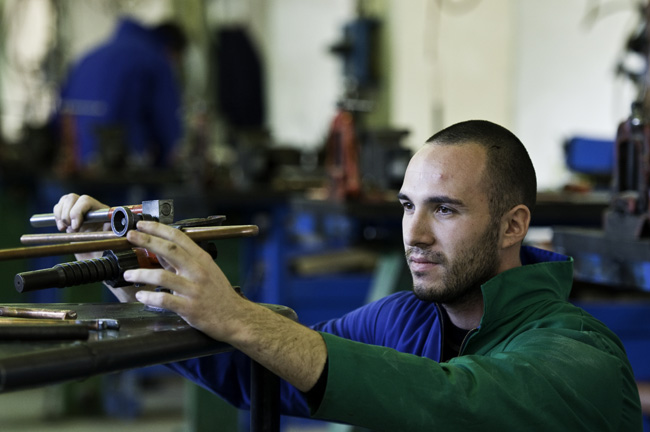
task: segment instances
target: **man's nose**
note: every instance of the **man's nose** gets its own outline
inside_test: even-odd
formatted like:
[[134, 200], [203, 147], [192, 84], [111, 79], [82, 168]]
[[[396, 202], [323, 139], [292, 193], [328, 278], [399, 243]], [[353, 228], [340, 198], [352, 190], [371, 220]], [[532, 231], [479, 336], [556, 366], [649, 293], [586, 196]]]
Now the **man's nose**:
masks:
[[424, 215], [420, 214], [418, 211], [410, 215], [404, 215], [403, 220], [403, 233], [404, 243], [409, 246], [431, 246], [435, 241], [435, 236], [432, 228]]

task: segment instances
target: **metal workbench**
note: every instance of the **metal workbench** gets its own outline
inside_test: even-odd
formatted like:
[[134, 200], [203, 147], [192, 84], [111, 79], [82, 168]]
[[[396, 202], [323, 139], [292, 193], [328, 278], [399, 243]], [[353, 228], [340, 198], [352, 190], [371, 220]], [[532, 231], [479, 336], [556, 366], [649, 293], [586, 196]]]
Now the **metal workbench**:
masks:
[[[230, 351], [232, 347], [209, 337], [190, 326], [175, 313], [148, 311], [139, 303], [118, 303], [84, 304], [57, 303], [36, 305], [18, 304], [14, 306], [53, 309], [70, 309], [76, 311], [80, 320], [103, 318], [118, 319], [120, 324], [119, 330], [108, 329], [89, 332], [89, 339], [49, 340], [0, 340], [0, 392], [6, 392], [44, 386], [69, 381], [87, 378], [92, 376], [161, 364]], [[279, 431], [279, 378], [253, 361], [251, 387], [251, 431]], [[297, 319], [294, 311], [285, 307], [273, 305], [263, 305], [291, 319]]]

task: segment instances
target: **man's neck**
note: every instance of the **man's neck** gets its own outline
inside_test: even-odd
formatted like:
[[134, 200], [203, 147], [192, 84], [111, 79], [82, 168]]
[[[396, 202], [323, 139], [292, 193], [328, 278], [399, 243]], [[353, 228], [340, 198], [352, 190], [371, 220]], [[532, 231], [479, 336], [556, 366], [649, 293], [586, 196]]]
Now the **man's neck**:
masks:
[[465, 299], [462, 303], [456, 304], [442, 304], [446, 311], [452, 323], [457, 327], [463, 329], [470, 330], [478, 327], [483, 315], [483, 301], [482, 292], [479, 288], [472, 297]]

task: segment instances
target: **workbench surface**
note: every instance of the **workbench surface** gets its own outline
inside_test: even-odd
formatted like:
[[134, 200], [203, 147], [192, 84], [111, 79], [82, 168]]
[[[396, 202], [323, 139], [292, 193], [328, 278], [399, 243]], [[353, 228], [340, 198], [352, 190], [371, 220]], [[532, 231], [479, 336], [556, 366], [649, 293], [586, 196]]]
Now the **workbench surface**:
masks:
[[[215, 340], [190, 326], [175, 313], [145, 310], [141, 303], [117, 303], [83, 304], [58, 303], [54, 304], [14, 304], [5, 306], [36, 307], [46, 309], [68, 309], [76, 311], [78, 320], [104, 318], [117, 319], [120, 324], [119, 330], [107, 330], [91, 331], [87, 340], [51, 340], [47, 341], [29, 340], [0, 340], [0, 392], [18, 390], [85, 378], [96, 375], [143, 367], [233, 350], [229, 345]], [[291, 309], [273, 305], [264, 305], [275, 311], [292, 319], [296, 319], [295, 314]]]

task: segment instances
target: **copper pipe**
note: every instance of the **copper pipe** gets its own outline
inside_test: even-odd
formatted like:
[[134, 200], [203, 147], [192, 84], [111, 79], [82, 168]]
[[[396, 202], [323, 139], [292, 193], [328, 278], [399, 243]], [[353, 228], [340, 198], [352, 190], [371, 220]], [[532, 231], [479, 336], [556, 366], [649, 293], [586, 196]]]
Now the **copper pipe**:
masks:
[[119, 330], [120, 324], [118, 320], [114, 319], [104, 319], [100, 318], [96, 319], [53, 319], [31, 318], [9, 317], [0, 317], [0, 326], [22, 325], [39, 326], [37, 325], [48, 326], [56, 325], [61, 326], [84, 326], [91, 330]]
[[[70, 254], [110, 250], [119, 251], [130, 249], [134, 246], [127, 241], [125, 237], [117, 237], [111, 232], [113, 238], [102, 240], [76, 242], [87, 233], [61, 233], [61, 239], [66, 236], [68, 243], [44, 245], [0, 250], [0, 260], [20, 259]], [[195, 242], [242, 237], [249, 237], [257, 235], [260, 229], [255, 225], [234, 225], [232, 226], [202, 227], [186, 228], [182, 230]], [[52, 237], [60, 234], [51, 234]]]
[[76, 311], [70, 310], [55, 310], [39, 308], [9, 307], [11, 306], [0, 306], [0, 316], [28, 318], [47, 319], [54, 319], [59, 320], [72, 319], [77, 317]]

